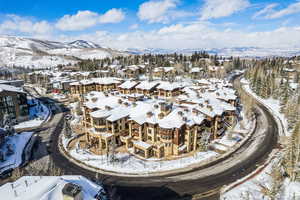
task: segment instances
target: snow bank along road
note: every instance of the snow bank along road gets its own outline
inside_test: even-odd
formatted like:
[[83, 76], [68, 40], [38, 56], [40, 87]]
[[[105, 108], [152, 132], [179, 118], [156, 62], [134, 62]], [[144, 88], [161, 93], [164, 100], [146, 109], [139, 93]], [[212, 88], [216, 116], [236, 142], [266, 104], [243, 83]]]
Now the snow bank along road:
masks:
[[[107, 190], [116, 193], [126, 200], [155, 199], [217, 199], [219, 190], [222, 186], [233, 182], [241, 178], [256, 169], [256, 167], [264, 162], [273, 148], [277, 148], [278, 132], [278, 128], [274, 118], [265, 107], [254, 99], [253, 100], [259, 114], [257, 120], [257, 126], [253, 137], [249, 140], [237, 151], [229, 158], [206, 168], [204, 169], [192, 169], [188, 172], [156, 177], [124, 177], [104, 175], [96, 175], [101, 179], [102, 179]], [[63, 129], [63, 120], [59, 120], [51, 136], [52, 141], [51, 148], [52, 153], [51, 156], [57, 166], [63, 169], [66, 174], [73, 174], [82, 175], [92, 179], [96, 177], [95, 173], [79, 167], [66, 159], [58, 150], [58, 137], [61, 133]], [[239, 81], [236, 79], [234, 84], [236, 88], [241, 88]]]

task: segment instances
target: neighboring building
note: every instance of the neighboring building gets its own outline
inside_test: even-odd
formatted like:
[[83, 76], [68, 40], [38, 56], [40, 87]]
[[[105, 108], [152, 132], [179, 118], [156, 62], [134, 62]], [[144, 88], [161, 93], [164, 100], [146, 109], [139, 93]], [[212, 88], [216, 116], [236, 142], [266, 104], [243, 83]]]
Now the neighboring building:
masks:
[[185, 86], [183, 84], [174, 82], [175, 83], [165, 82], [160, 82], [160, 83], [157, 87], [158, 92], [158, 96], [165, 97], [172, 97], [177, 96], [181, 93], [181, 89]]
[[136, 89], [136, 93], [145, 95], [149, 96], [157, 94], [156, 93], [156, 87], [159, 85], [159, 81], [141, 81], [143, 82], [139, 82], [141, 83], [135, 87]]
[[153, 72], [153, 76], [158, 77], [163, 77], [163, 76], [167, 77], [171, 75], [175, 74], [176, 71], [174, 67], [156, 67], [158, 68], [154, 68]]
[[283, 70], [286, 76], [289, 80], [294, 80], [297, 75], [297, 70], [293, 68], [284, 68]]
[[104, 77], [102, 78], [96, 78], [85, 80], [83, 80], [78, 82], [74, 82], [70, 84], [70, 94], [73, 96], [79, 96], [87, 93], [93, 91], [110, 91], [116, 89], [119, 84], [121, 84], [121, 82], [119, 79], [111, 77]]
[[145, 65], [131, 65], [129, 66], [124, 66], [126, 67], [122, 70], [125, 76], [125, 78], [135, 78], [139, 76], [140, 75], [145, 72]]
[[104, 189], [100, 186], [81, 176], [23, 176], [14, 182], [10, 182], [5, 184], [0, 187], [0, 195], [1, 199], [6, 200], [40, 200], [44, 199], [51, 200], [87, 200], [85, 199], [94, 200], [106, 200], [107, 198]]
[[203, 69], [198, 67], [194, 67], [190, 69], [190, 75], [192, 79], [196, 79], [200, 77], [201, 76], [201, 72], [203, 72]]
[[135, 92], [136, 91], [136, 87], [140, 82], [132, 80], [128, 80], [126, 81], [120, 85], [117, 87], [119, 88], [117, 88], [120, 93], [125, 94], [131, 94]]
[[29, 108], [27, 102], [27, 94], [24, 92], [19, 88], [10, 85], [0, 84], [0, 120], [3, 119], [4, 115], [8, 115], [13, 119], [15, 119], [20, 122], [25, 120], [28, 119], [29, 113]]

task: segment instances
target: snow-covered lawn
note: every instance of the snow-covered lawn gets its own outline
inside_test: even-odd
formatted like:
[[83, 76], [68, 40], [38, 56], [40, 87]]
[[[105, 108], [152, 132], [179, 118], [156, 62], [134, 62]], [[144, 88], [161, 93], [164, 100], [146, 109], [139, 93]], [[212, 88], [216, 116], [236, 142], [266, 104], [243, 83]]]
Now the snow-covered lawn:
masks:
[[[259, 200], [266, 199], [264, 200], [269, 200], [271, 199], [263, 195], [262, 190], [262, 188], [258, 185], [262, 185], [268, 187], [266, 188], [271, 188], [272, 184], [272, 178], [270, 174], [272, 169], [272, 166], [277, 166], [278, 164], [278, 159], [274, 159], [262, 172], [253, 178], [239, 185], [233, 189], [228, 191], [228, 192], [221, 194], [221, 200], [235, 200], [240, 199]], [[290, 182], [289, 179], [285, 179], [283, 183], [282, 191], [278, 196], [277, 200], [296, 200], [300, 199], [300, 183], [298, 182]], [[225, 190], [227, 189], [226, 187]]]
[[[13, 169], [17, 167], [22, 164], [22, 156], [23, 150], [28, 142], [32, 136], [33, 133], [31, 132], [24, 132], [20, 134], [16, 134], [12, 136], [7, 137], [7, 139], [6, 143], [2, 146], [1, 150], [5, 155], [5, 160], [1, 162], [0, 163], [0, 173], [1, 173], [9, 169]], [[8, 145], [10, 145], [11, 146], [13, 150], [13, 154], [11, 155], [6, 155]]]
[[35, 103], [35, 106], [30, 107], [29, 112], [29, 118], [30, 120], [19, 123], [13, 127], [16, 129], [23, 129], [32, 128], [40, 126], [43, 122], [47, 121], [50, 115], [50, 111], [47, 106], [43, 104], [39, 101], [36, 99], [32, 99], [28, 101], [30, 105], [34, 105]]
[[194, 153], [196, 155], [167, 161], [142, 160], [128, 153], [120, 153], [116, 154], [117, 161], [113, 162], [109, 162], [109, 159], [107, 159], [106, 155], [95, 155], [86, 151], [73, 149], [69, 152], [71, 156], [78, 160], [83, 162], [88, 165], [104, 170], [117, 172], [121, 173], [144, 174], [154, 172], [159, 172], [177, 169], [187, 167], [190, 165], [209, 159], [218, 155], [218, 153], [211, 151]]
[[0, 195], [1, 199], [10, 200], [15, 200], [19, 199], [26, 200], [64, 200], [62, 190], [67, 183], [72, 183], [81, 186], [82, 192], [82, 196], [84, 200], [94, 200], [94, 197], [99, 191], [104, 189], [102, 187], [90, 181], [84, 177], [80, 176], [63, 176], [59, 177], [53, 176], [24, 176], [12, 183], [8, 183], [0, 187]]

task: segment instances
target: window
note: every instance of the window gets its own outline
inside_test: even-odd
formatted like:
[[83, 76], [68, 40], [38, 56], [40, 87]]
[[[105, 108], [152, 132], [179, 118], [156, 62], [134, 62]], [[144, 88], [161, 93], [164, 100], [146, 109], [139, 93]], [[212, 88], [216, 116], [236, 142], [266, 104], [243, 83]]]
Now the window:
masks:
[[15, 107], [12, 96], [3, 96], [5, 97], [0, 97], [0, 115], [4, 116], [5, 114], [9, 114], [12, 118], [16, 118], [16, 112]]
[[20, 105], [20, 114], [21, 116], [25, 116], [29, 115], [28, 110], [28, 109], [27, 105]]

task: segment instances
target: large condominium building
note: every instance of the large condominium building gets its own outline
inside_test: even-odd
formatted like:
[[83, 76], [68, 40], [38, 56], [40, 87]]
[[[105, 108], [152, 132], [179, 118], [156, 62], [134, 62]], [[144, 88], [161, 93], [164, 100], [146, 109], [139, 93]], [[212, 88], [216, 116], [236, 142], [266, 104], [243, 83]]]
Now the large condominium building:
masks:
[[[128, 151], [145, 158], [153, 157], [162, 158], [162, 157], [175, 156], [185, 153], [195, 151], [200, 148], [204, 141], [209, 141], [221, 137], [224, 133], [226, 129], [235, 123], [236, 113], [236, 101], [237, 97], [234, 90], [230, 88], [228, 83], [216, 79], [211, 81], [207, 81], [209, 84], [202, 86], [186, 86], [176, 83], [173, 85], [180, 85], [177, 96], [169, 96], [170, 98], [161, 98], [153, 93], [132, 93], [128, 94], [123, 92], [91, 92], [84, 96], [84, 108], [83, 125], [85, 126], [86, 142], [88, 148], [95, 153], [101, 154], [110, 151], [111, 145], [118, 146], [124, 146]], [[146, 88], [151, 89], [153, 85]], [[165, 90], [165, 86], [160, 88]], [[176, 86], [175, 91], [179, 88]]]

